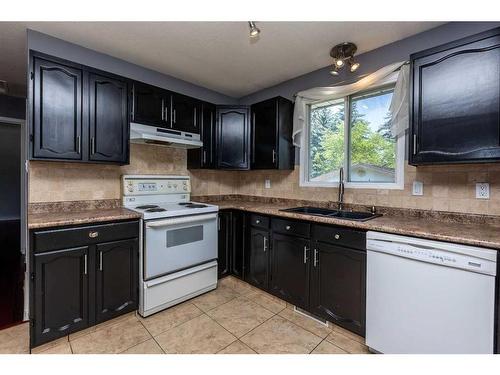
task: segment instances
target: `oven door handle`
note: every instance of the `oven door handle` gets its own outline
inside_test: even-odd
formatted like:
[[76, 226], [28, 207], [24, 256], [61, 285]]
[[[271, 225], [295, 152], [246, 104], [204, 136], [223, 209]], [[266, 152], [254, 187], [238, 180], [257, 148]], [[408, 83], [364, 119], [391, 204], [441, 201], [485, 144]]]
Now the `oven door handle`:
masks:
[[172, 225], [192, 223], [198, 222], [215, 219], [217, 218], [217, 213], [213, 213], [215, 214], [210, 214], [190, 216], [183, 217], [177, 218], [171, 218], [163, 220], [153, 221], [146, 223], [146, 228], [155, 228], [167, 226]]

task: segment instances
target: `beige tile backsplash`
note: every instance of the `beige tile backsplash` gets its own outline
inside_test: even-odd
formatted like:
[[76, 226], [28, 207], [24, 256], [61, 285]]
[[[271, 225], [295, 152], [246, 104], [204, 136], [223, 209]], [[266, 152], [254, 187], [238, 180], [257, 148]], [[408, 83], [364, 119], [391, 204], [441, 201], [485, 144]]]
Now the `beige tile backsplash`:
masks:
[[[299, 187], [299, 172], [298, 165], [294, 171], [232, 171], [186, 170], [186, 150], [132, 144], [130, 165], [121, 167], [106, 165], [46, 162], [30, 162], [29, 202], [36, 202], [105, 199], [119, 199], [121, 195], [120, 178], [121, 174], [191, 174], [193, 195], [238, 194], [288, 198], [335, 201], [337, 197], [337, 188], [307, 188]], [[407, 208], [415, 208], [444, 211], [500, 215], [500, 164], [473, 164], [467, 165], [425, 166], [416, 168], [408, 165], [405, 168], [405, 190], [367, 189], [346, 189], [345, 202], [352, 203]], [[490, 200], [475, 199], [475, 182], [490, 182]], [[411, 196], [412, 182], [416, 180], [422, 181], [424, 185], [424, 196]], [[271, 189], [264, 189], [264, 179], [271, 179]]]

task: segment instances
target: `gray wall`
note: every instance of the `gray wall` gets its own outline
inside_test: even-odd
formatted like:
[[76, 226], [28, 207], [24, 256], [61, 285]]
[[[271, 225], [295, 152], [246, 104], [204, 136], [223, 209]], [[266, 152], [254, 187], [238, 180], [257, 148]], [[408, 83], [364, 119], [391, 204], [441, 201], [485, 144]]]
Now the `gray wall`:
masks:
[[28, 50], [31, 49], [45, 53], [113, 73], [150, 84], [217, 104], [237, 104], [237, 99], [197, 85], [131, 63], [63, 40], [32, 30], [27, 29]]
[[239, 104], [252, 104], [276, 96], [281, 96], [293, 100], [293, 95], [299, 91], [315, 87], [332, 86], [342, 82], [346, 83], [357, 80], [361, 76], [371, 73], [384, 66], [399, 61], [408, 60], [410, 54], [493, 28], [500, 26], [500, 22], [452, 22], [381, 47], [362, 54], [356, 57], [361, 64], [356, 76], [346, 70], [338, 77], [332, 77], [329, 73], [331, 67], [326, 67], [295, 78], [244, 97], [239, 100]]

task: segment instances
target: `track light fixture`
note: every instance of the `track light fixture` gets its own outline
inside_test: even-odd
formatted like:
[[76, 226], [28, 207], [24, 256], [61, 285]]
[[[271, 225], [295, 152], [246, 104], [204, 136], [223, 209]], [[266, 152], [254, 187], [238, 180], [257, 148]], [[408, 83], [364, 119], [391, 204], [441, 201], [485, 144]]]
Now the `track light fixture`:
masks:
[[347, 42], [336, 45], [332, 48], [329, 55], [333, 58], [333, 67], [330, 73], [331, 75], [338, 76], [341, 70], [345, 65], [349, 65], [350, 72], [355, 72], [359, 67], [361, 63], [354, 61], [354, 55], [357, 51], [357, 47], [354, 43]]
[[254, 21], [248, 21], [250, 32], [249, 30], [249, 35], [251, 38], [255, 38], [256, 37], [260, 34], [260, 30], [256, 25]]

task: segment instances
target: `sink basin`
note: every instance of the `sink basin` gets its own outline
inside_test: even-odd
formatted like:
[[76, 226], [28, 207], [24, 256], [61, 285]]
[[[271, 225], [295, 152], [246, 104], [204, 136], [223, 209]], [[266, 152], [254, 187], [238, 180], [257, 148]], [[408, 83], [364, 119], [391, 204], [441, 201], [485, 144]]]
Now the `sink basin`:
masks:
[[296, 213], [307, 215], [310, 215], [328, 217], [332, 217], [340, 219], [350, 220], [357, 221], [366, 221], [378, 217], [383, 216], [379, 214], [375, 214], [368, 212], [363, 212], [338, 210], [323, 208], [306, 206], [304, 207], [298, 207], [283, 209], [280, 211]]

